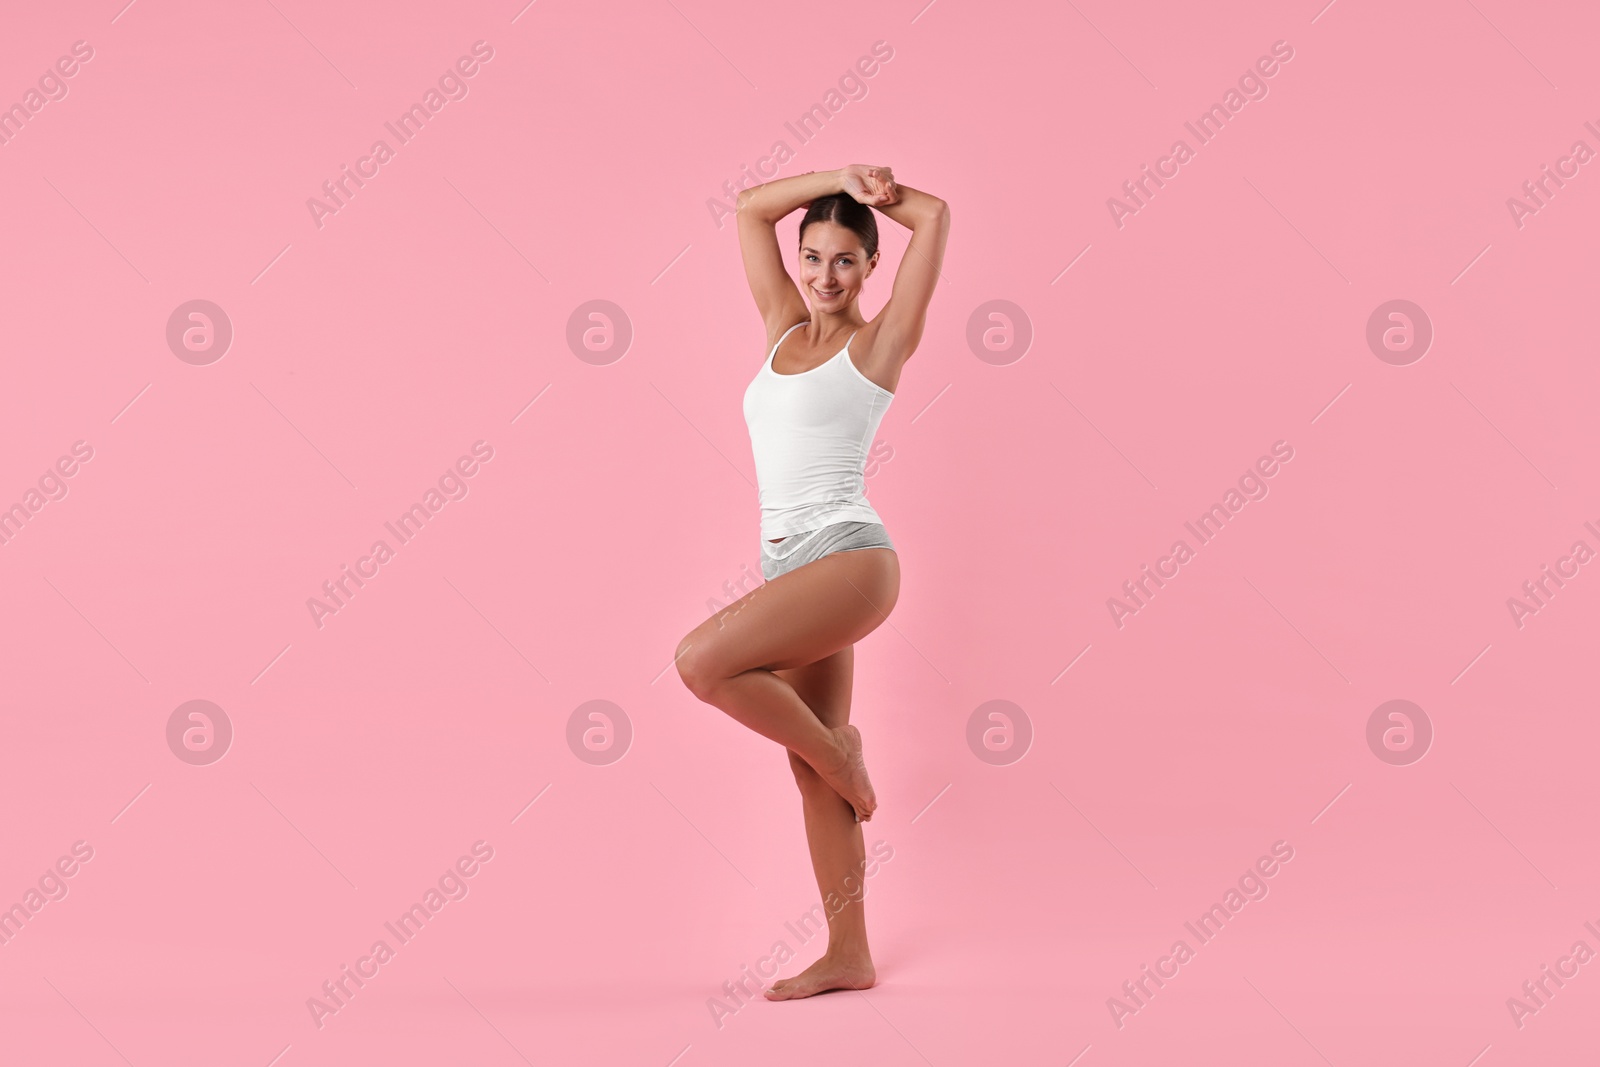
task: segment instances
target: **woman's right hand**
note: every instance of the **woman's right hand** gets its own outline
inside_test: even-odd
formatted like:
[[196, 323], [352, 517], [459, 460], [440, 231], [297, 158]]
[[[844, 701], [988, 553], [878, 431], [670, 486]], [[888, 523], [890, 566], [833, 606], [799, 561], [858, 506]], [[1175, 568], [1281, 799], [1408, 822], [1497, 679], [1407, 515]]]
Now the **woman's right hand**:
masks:
[[898, 202], [899, 195], [890, 167], [853, 164], [843, 168], [842, 181], [845, 192], [858, 202], [869, 206], [880, 207]]

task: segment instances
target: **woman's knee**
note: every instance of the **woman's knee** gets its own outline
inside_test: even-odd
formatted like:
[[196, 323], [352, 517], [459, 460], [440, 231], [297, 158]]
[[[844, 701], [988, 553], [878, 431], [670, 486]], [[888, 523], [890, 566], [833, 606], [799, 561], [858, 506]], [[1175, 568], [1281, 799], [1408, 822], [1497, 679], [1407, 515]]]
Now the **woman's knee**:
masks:
[[709, 694], [726, 675], [720, 664], [716, 648], [716, 638], [705, 633], [703, 629], [698, 629], [683, 638], [678, 647], [675, 663], [680, 677], [687, 688], [700, 699], [706, 700]]

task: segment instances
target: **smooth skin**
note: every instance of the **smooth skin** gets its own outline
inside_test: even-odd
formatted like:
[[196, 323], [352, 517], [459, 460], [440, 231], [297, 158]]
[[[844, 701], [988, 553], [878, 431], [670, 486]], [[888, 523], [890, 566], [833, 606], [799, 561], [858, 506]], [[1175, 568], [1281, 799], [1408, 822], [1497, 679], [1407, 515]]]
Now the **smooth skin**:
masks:
[[[801, 797], [810, 853], [822, 901], [842, 903], [836, 912], [827, 906], [828, 950], [810, 968], [765, 990], [768, 1000], [797, 999], [832, 989], [866, 989], [876, 982], [863, 911], [865, 851], [861, 823], [871, 819], [877, 803], [862, 757], [861, 733], [849, 723], [855, 644], [885, 620], [897, 601], [900, 584], [898, 557], [891, 549], [875, 548], [833, 553], [765, 583], [701, 624], [679, 643], [676, 660], [681, 678], [695, 696], [785, 747]], [[805, 322], [773, 357], [773, 370], [780, 374], [799, 374], [827, 362], [854, 333], [849, 356], [866, 378], [892, 393], [922, 334], [945, 250], [951, 214], [945, 201], [895, 182], [889, 167], [855, 166], [776, 180], [741, 192], [738, 199], [738, 231], [748, 282], [767, 330], [767, 350], [793, 324]], [[785, 268], [776, 233], [776, 222], [820, 197], [838, 193], [870, 206], [913, 231], [887, 303], [869, 323], [860, 312], [858, 300], [882, 253], [869, 258], [855, 232], [833, 223], [813, 223], [801, 237], [796, 281]]]

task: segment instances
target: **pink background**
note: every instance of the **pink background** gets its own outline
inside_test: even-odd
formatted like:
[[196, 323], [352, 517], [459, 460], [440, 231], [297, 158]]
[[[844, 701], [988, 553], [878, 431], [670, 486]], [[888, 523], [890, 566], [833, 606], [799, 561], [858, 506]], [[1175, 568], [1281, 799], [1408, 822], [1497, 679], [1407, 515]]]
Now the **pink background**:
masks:
[[[1593, 8], [1577, 3], [963, 3], [342, 4], [112, 1], [18, 7], [0, 38], [0, 104], [18, 100], [79, 39], [95, 53], [0, 151], [6, 253], [0, 261], [0, 505], [11, 506], [81, 439], [94, 454], [0, 551], [5, 761], [0, 905], [17, 901], [79, 840], [94, 854], [0, 951], [0, 1058], [9, 1064], [1050, 1064], [1560, 1064], [1600, 1049], [1600, 962], [1590, 962], [1519, 1029], [1505, 1002], [1600, 923], [1594, 694], [1600, 566], [1590, 563], [1519, 629], [1505, 602], [1600, 523], [1593, 309], [1600, 182], [1592, 162], [1519, 229], [1505, 203], [1600, 122]], [[706, 1002], [784, 939], [805, 965], [820, 952], [784, 927], [816, 902], [795, 789], [782, 751], [691, 696], [668, 666], [677, 643], [759, 558], [754, 475], [738, 399], [765, 353], [734, 237], [706, 205], [780, 139], [795, 151], [781, 175], [869, 162], [953, 205], [945, 279], [883, 428], [870, 493], [901, 553], [899, 607], [858, 649], [855, 709], [882, 806], [866, 834], [894, 851], [868, 884], [877, 989], [743, 1008], [718, 1027]], [[305, 1003], [480, 839], [494, 858], [320, 1030]], [[1105, 604], [1281, 439], [1295, 457], [1121, 629]], [[494, 56], [337, 214], [315, 225], [305, 204], [480, 39]], [[480, 439], [494, 458], [321, 629], [305, 606]], [[1220, 134], [1119, 229], [1105, 206], [1280, 39], [1294, 52]], [[1106, 1005], [1279, 840], [1295, 855], [1120, 1029]], [[1436, 334], [1420, 361], [1391, 366], [1366, 345], [1368, 317], [1395, 298], [1419, 304]], [[1423, 708], [1435, 737], [1421, 761], [1391, 766], [1367, 747], [1367, 719], [1394, 698]], [[235, 734], [221, 761], [191, 766], [165, 740], [173, 709], [198, 698], [222, 707]], [[235, 333], [221, 360], [192, 366], [167, 347], [168, 317], [196, 298], [220, 305]], [[567, 720], [586, 700], [614, 701], [633, 730], [624, 759], [595, 767], [568, 748]], [[1035, 734], [1022, 759], [996, 767], [968, 748], [968, 719], [990, 699], [1018, 704]], [[621, 307], [632, 344], [593, 364], [568, 347], [568, 320], [592, 299]], [[878, 42], [894, 52], [808, 144], [786, 128]], [[967, 343], [969, 325], [991, 299], [1019, 306], [1033, 342], [987, 363]], [[907, 232], [882, 218], [885, 255], [862, 310], [881, 308]]]

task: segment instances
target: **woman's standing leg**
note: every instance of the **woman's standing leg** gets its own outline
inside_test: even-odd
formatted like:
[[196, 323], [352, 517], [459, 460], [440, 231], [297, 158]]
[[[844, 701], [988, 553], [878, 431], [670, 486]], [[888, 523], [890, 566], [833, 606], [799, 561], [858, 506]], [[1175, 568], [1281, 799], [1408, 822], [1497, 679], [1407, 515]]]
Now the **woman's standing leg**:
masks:
[[[824, 955], [799, 975], [774, 982], [765, 995], [772, 1000], [795, 999], [838, 988], [864, 989], [873, 986], [876, 977], [868, 944], [864, 911], [864, 844], [861, 824], [855, 820], [852, 806], [821, 778], [802, 757], [790, 750], [789, 761], [801, 793], [808, 844], [828, 930], [828, 943]], [[814, 664], [774, 673], [787, 682], [825, 725], [834, 729], [848, 723], [851, 704], [854, 647], [850, 646]]]

